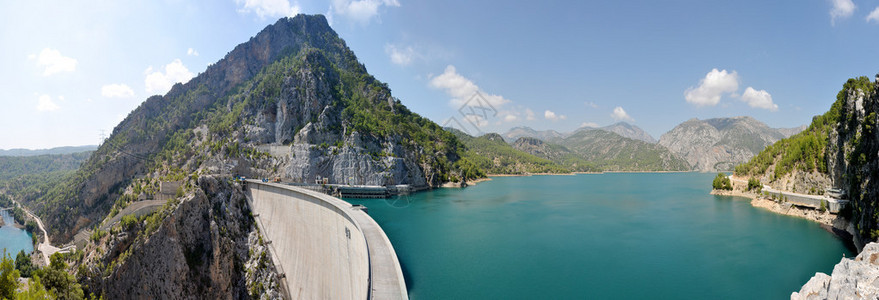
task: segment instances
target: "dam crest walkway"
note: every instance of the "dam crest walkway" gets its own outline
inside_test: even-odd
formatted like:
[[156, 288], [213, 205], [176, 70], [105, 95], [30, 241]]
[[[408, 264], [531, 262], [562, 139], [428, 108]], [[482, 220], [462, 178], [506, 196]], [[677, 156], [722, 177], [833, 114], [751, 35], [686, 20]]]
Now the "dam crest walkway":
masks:
[[246, 194], [257, 224], [267, 244], [272, 259], [278, 270], [286, 296], [290, 299], [408, 299], [406, 286], [399, 261], [389, 239], [379, 225], [359, 206], [354, 206], [338, 198], [290, 185], [263, 182], [258, 180], [246, 180]]

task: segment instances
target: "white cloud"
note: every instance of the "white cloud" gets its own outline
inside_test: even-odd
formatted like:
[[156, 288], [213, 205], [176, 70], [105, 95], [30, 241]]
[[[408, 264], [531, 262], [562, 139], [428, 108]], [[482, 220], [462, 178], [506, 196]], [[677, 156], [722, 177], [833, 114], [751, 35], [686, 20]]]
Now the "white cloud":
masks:
[[176, 59], [164, 67], [164, 73], [157, 71], [153, 72], [153, 68], [149, 67], [146, 71], [145, 86], [147, 92], [153, 94], [163, 94], [169, 91], [176, 82], [185, 83], [195, 76], [185, 67], [179, 59]]
[[831, 24], [835, 26], [835, 21], [838, 19], [850, 17], [853, 13], [856, 8], [855, 4], [850, 0], [830, 0], [832, 7], [829, 13], [831, 17]]
[[873, 21], [879, 23], [879, 7], [877, 7], [866, 17], [866, 21], [868, 22]]
[[187, 53], [187, 55], [194, 56], [199, 56], [199, 52], [196, 50], [192, 48], [188, 48]]
[[519, 119], [518, 116], [517, 116], [513, 114], [508, 114], [504, 116], [504, 121], [507, 122], [513, 122], [518, 120]]
[[109, 98], [128, 98], [134, 96], [134, 91], [128, 86], [124, 84], [109, 84], [103, 86], [101, 90], [101, 96]]
[[499, 95], [495, 95], [481, 92], [478, 86], [469, 79], [457, 73], [454, 66], [450, 65], [445, 68], [444, 73], [434, 77], [430, 80], [429, 85], [434, 88], [442, 89], [452, 98], [450, 104], [457, 107], [464, 105], [477, 106], [468, 102], [478, 91], [482, 96], [493, 108], [498, 109], [505, 104], [512, 101], [506, 99]]
[[[41, 112], [50, 111], [55, 111], [61, 109], [52, 99], [49, 95], [44, 94], [38, 96], [38, 99], [36, 109]], [[64, 98], [59, 96], [59, 100], [63, 100]]]
[[264, 19], [268, 17], [291, 17], [299, 14], [301, 10], [299, 5], [295, 1], [293, 5], [287, 0], [234, 0], [239, 6], [238, 12], [247, 13], [254, 12], [259, 18]]
[[596, 103], [589, 101], [585, 102], [584, 101], [584, 105], [585, 105], [592, 108], [598, 108], [598, 105]]
[[333, 0], [330, 9], [330, 16], [338, 14], [338, 15], [346, 17], [356, 22], [363, 24], [367, 23], [378, 14], [378, 9], [382, 6], [395, 7], [399, 7], [400, 3], [396, 0]]
[[584, 122], [580, 124], [580, 128], [588, 127], [589, 128], [596, 128], [600, 127], [597, 123], [593, 122]]
[[749, 86], [745, 91], [741, 97], [741, 100], [747, 103], [751, 107], [757, 108], [766, 109], [773, 112], [778, 110], [778, 105], [774, 104], [771, 95], [767, 91], [763, 90], [756, 90]]
[[531, 121], [536, 119], [535, 114], [531, 109], [526, 109], [525, 112], [526, 116], [526, 120], [527, 120]]
[[48, 76], [59, 73], [76, 71], [77, 60], [72, 58], [61, 55], [60, 51], [49, 48], [44, 48], [38, 55], [34, 54], [29, 55], [27, 59], [36, 59], [37, 66], [43, 68], [43, 76]]
[[627, 113], [623, 108], [618, 106], [617, 108], [616, 106], [611, 114], [612, 118], [617, 121], [625, 121], [634, 122], [634, 119], [630, 116]]
[[399, 47], [395, 45], [389, 44], [385, 46], [385, 51], [389, 56], [392, 62], [395, 64], [403, 66], [409, 65], [412, 61], [417, 55], [413, 47], [409, 46], [403, 47]]
[[565, 120], [567, 117], [565, 115], [561, 115], [557, 114], [556, 113], [549, 110], [546, 110], [544, 114], [544, 116], [546, 119], [554, 121], [559, 120]]
[[719, 71], [715, 68], [710, 71], [700, 82], [699, 87], [690, 87], [685, 92], [685, 98], [687, 102], [700, 106], [713, 106], [718, 104], [721, 98], [724, 93], [734, 93], [738, 88], [738, 76], [736, 71], [728, 72], [725, 70]]

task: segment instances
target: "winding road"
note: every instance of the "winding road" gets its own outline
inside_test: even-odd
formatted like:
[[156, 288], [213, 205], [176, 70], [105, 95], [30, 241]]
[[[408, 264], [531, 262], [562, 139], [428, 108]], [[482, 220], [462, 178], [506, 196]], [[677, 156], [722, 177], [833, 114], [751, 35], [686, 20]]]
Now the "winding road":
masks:
[[27, 208], [15, 200], [11, 199], [18, 207], [21, 207], [26, 214], [35, 220], [43, 234], [43, 241], [39, 243], [37, 248], [42, 254], [45, 264], [48, 265], [50, 264], [49, 256], [57, 252], [61, 249], [50, 244], [48, 234], [44, 227], [44, 225], [40, 218], [39, 218], [34, 214], [30, 212]]

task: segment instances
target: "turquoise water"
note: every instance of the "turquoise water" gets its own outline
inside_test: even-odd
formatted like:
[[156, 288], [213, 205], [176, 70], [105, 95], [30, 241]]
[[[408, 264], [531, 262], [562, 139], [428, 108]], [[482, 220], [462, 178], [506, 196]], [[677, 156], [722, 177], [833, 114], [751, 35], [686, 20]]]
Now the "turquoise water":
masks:
[[24, 250], [27, 254], [33, 251], [32, 239], [29, 233], [12, 225], [14, 223], [14, 219], [9, 211], [4, 210], [0, 211], [0, 215], [3, 219], [5, 224], [0, 229], [0, 255], [5, 248], [6, 253], [13, 258], [19, 251]]
[[403, 267], [411, 299], [786, 299], [816, 272], [829, 273], [843, 255], [853, 256], [843, 243], [815, 223], [754, 208], [746, 199], [708, 195], [714, 174], [673, 173], [669, 174], [588, 174], [573, 176], [504, 177], [463, 189], [440, 189], [395, 199], [346, 199], [353, 203], [364, 204], [392, 241]]

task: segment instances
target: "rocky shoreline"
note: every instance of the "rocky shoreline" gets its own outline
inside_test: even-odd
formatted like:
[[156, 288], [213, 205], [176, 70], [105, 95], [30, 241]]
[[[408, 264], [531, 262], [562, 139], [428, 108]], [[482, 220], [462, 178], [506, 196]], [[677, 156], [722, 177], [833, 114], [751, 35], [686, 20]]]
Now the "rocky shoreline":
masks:
[[864, 247], [862, 252], [855, 259], [843, 258], [834, 268], [831, 275], [819, 272], [814, 275], [798, 292], [793, 292], [790, 298], [794, 300], [805, 299], [879, 299], [879, 243], [869, 243]]
[[752, 206], [765, 209], [774, 213], [806, 219], [820, 224], [823, 228], [836, 235], [845, 242], [851, 248], [855, 246], [852, 239], [854, 231], [853, 224], [843, 217], [826, 211], [822, 212], [809, 208], [804, 208], [793, 205], [789, 203], [780, 203], [760, 196], [754, 193], [740, 191], [736, 190], [730, 191], [712, 190], [711, 195], [733, 196], [749, 198]]

